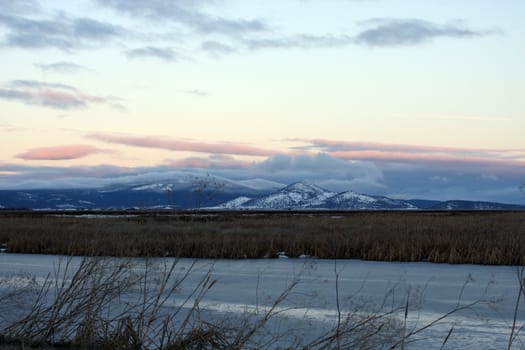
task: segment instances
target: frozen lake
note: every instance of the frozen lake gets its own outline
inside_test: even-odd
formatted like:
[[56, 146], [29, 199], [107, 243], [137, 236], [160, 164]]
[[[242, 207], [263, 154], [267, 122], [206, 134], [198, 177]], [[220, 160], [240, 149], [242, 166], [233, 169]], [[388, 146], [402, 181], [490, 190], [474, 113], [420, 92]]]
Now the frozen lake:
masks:
[[[290, 283], [298, 282], [288, 297], [279, 306], [280, 313], [273, 326], [274, 331], [287, 332], [306, 339], [313, 338], [323, 330], [334, 326], [337, 321], [337, 299], [342, 314], [350, 312], [358, 305], [362, 308], [366, 305], [371, 310], [386, 310], [405, 305], [408, 295], [410, 298], [406, 331], [420, 328], [459, 306], [463, 306], [480, 299], [484, 300], [472, 308], [454, 314], [413, 337], [416, 342], [408, 344], [408, 348], [440, 348], [449, 331], [454, 328], [444, 349], [498, 349], [507, 348], [516, 300], [519, 287], [516, 267], [500, 266], [457, 265], [422, 263], [397, 263], [348, 260], [288, 259], [262, 259], [258, 260], [197, 260], [189, 277], [180, 287], [170, 303], [175, 306], [191, 291], [197, 281], [209, 272], [216, 282], [206, 295], [200, 305], [204, 315], [212, 317], [222, 314], [263, 313]], [[34, 274], [39, 281], [55, 270], [61, 257], [48, 255], [0, 254], [0, 277], [21, 273]], [[181, 274], [196, 261], [187, 259], [179, 259], [176, 268]], [[519, 312], [518, 327], [523, 327], [525, 320], [525, 309], [522, 303]], [[525, 334], [518, 337], [513, 344], [516, 349], [524, 348]], [[404, 312], [399, 312], [399, 321], [403, 321]], [[136, 258], [138, 269], [143, 260]], [[72, 264], [78, 264], [81, 258], [75, 258]], [[154, 259], [158, 262], [172, 259]]]

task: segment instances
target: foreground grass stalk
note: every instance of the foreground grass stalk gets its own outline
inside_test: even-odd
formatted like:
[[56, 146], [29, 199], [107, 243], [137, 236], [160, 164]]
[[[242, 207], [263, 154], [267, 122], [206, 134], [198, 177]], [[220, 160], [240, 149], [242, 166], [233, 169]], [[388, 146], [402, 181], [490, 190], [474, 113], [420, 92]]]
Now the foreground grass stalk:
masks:
[[517, 275], [519, 286], [518, 294], [516, 298], [516, 301], [513, 316], [512, 324], [507, 349], [510, 350], [512, 346], [514, 340], [518, 315], [522, 294], [525, 296], [525, 267], [522, 266], [517, 268]]
[[[83, 258], [76, 264], [71, 258], [61, 262], [34, 293], [24, 294], [35, 298], [26, 314], [14, 322], [0, 324], [0, 344], [7, 339], [21, 346], [62, 347], [69, 349], [134, 349], [138, 350], [213, 349], [259, 349], [276, 348], [320, 350], [325, 349], [373, 349], [380, 348], [403, 349], [420, 340], [423, 332], [445, 321], [455, 314], [475, 308], [489, 302], [485, 297], [485, 290], [475, 301], [463, 302], [463, 295], [472, 278], [467, 278], [460, 291], [456, 305], [449, 311], [422, 325], [409, 326], [409, 311], [418, 307], [419, 292], [402, 294], [402, 301], [395, 297], [400, 286], [394, 285], [378, 305], [354, 299], [352, 294], [345, 298], [340, 289], [337, 262], [334, 262], [336, 308], [331, 326], [313, 340], [287, 337], [287, 329], [277, 330], [272, 322], [286, 319], [287, 312], [302, 307], [287, 303], [301, 280], [301, 274], [297, 275], [270, 304], [257, 305], [256, 311], [246, 311], [241, 315], [223, 314], [212, 316], [203, 301], [216, 282], [209, 270], [197, 279], [193, 278], [195, 262], [182, 270], [178, 270], [179, 260], [174, 262], [107, 258]], [[519, 336], [516, 311], [515, 319], [510, 332], [509, 349]], [[520, 286], [517, 306], [524, 292], [523, 267], [519, 273]], [[446, 336], [440, 343], [442, 348], [451, 341], [454, 327], [451, 327]], [[191, 281], [190, 289], [182, 283]], [[307, 332], [306, 320], [303, 332]], [[185, 289], [184, 296], [178, 293]], [[14, 298], [10, 291], [9, 298]]]
[[334, 259], [334, 263], [335, 283], [335, 291], [336, 295], [335, 298], [336, 302], [337, 318], [336, 334], [336, 338], [337, 344], [336, 342], [337, 349], [340, 349], [340, 339], [341, 317], [340, 299], [339, 294], [339, 275], [337, 269], [337, 261], [338, 260]]

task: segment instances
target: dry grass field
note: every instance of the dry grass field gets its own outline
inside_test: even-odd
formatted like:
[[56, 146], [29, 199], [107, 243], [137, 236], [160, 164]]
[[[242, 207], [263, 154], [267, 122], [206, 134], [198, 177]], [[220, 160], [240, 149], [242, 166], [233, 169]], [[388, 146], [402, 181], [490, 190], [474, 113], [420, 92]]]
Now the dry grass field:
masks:
[[198, 258], [253, 258], [276, 257], [280, 251], [291, 257], [296, 257], [302, 254], [323, 258], [345, 258], [391, 261], [424, 261], [444, 263], [460, 263], [510, 265], [525, 265], [525, 212], [492, 212], [488, 211], [466, 212], [366, 212], [128, 212], [79, 218], [78, 213], [0, 212], [0, 243], [7, 252], [107, 256], [172, 256]]

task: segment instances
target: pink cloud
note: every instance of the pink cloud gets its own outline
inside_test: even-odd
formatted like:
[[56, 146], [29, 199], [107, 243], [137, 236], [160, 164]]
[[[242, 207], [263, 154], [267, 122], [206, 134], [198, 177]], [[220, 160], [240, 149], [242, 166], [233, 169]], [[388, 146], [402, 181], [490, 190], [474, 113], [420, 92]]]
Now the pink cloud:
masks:
[[98, 148], [87, 145], [62, 145], [64, 146], [59, 146], [35, 148], [31, 149], [26, 152], [17, 155], [17, 158], [28, 160], [68, 160], [82, 158], [92, 154], [107, 152]]
[[101, 141], [114, 144], [118, 144], [137, 147], [161, 149], [175, 151], [187, 151], [203, 153], [222, 154], [244, 155], [249, 156], [270, 156], [276, 154], [277, 152], [252, 146], [242, 143], [210, 143], [182, 140], [170, 139], [163, 137], [149, 137], [127, 136], [119, 136], [104, 134], [93, 134], [86, 136]]
[[436, 153], [472, 155], [501, 155], [511, 153], [521, 153], [521, 156], [525, 157], [525, 149], [509, 149], [487, 148], [464, 148], [454, 147], [434, 146], [399, 144], [392, 144], [373, 142], [344, 141], [338, 140], [316, 139], [296, 139], [295, 141], [302, 141], [310, 144], [310, 146], [306, 146], [306, 148], [320, 148], [328, 151], [332, 150], [345, 150], [352, 151], [365, 150], [388, 151], [388, 152], [395, 151], [410, 153]]
[[419, 145], [397, 144], [317, 139], [304, 140], [297, 139], [292, 141], [309, 143], [305, 146], [295, 147], [301, 150], [315, 150], [324, 152], [339, 159], [388, 163], [400, 163], [454, 169], [458, 171], [477, 170], [484, 168], [497, 169], [502, 167], [515, 173], [523, 172], [525, 164], [525, 149], [467, 148]]

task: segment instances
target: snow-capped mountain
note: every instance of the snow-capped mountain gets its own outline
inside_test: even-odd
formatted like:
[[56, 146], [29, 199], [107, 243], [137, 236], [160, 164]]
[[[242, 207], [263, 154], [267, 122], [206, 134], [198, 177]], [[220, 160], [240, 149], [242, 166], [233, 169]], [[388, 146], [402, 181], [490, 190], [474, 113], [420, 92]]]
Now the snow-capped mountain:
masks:
[[520, 206], [517, 206], [506, 204], [490, 202], [477, 201], [453, 200], [441, 202], [433, 207], [433, 209], [440, 210], [493, 210], [510, 209], [514, 209]]
[[214, 208], [219, 209], [238, 209], [242, 207], [247, 202], [251, 200], [251, 198], [242, 196], [223, 203], [216, 207]]
[[259, 210], [303, 210], [307, 209], [318, 210], [440, 210], [502, 210], [525, 209], [523, 206], [488, 202], [460, 201], [448, 201], [422, 200], [418, 199], [408, 200], [394, 199], [383, 196], [366, 195], [350, 191], [338, 193], [326, 190], [316, 185], [304, 182], [297, 182], [270, 194], [251, 198], [244, 196], [228, 201], [210, 209]]
[[177, 174], [170, 178], [160, 178], [156, 177], [149, 180], [143, 177], [139, 180], [120, 183], [115, 183], [96, 188], [84, 189], [38, 189], [16, 190], [0, 190], [0, 205], [7, 208], [66, 210], [85, 209], [128, 209], [133, 208], [156, 209], [178, 209], [201, 208], [208, 206], [215, 206], [227, 201], [243, 196], [254, 197], [271, 193], [285, 185], [279, 183], [260, 179], [236, 180], [202, 174]]
[[283, 209], [287, 209], [292, 208], [296, 209], [307, 208], [313, 208], [321, 205], [329, 198], [333, 197], [336, 193], [325, 190], [318, 186], [302, 182], [298, 182], [283, 188], [276, 192], [266, 196], [255, 198], [245, 202], [240, 206], [243, 208], [260, 208]]
[[241, 197], [227, 202], [220, 205], [219, 208], [228, 209], [269, 209], [273, 210], [294, 209], [331, 209], [348, 210], [371, 209], [417, 209], [417, 207], [406, 201], [391, 199], [386, 197], [365, 195], [350, 191], [339, 193], [326, 190], [314, 184], [303, 182], [298, 182], [285, 187], [274, 193], [265, 196], [261, 196], [251, 199], [247, 197]]
[[486, 202], [464, 201], [440, 201], [419, 199], [403, 200], [379, 196], [362, 194], [351, 191], [336, 193], [307, 182], [299, 182], [286, 186], [262, 179], [244, 180], [238, 181], [206, 175], [182, 178], [158, 179], [152, 181], [128, 182], [91, 189], [68, 189], [0, 190], [0, 209], [13, 208], [64, 210], [95, 209], [193, 209], [236, 210], [413, 210], [514, 210], [525, 209], [525, 206]]
[[337, 194], [327, 199], [324, 206], [331, 209], [352, 209], [356, 210], [363, 209], [408, 209], [418, 209], [417, 207], [406, 201], [393, 199], [382, 196], [373, 196], [361, 194], [351, 191], [341, 193]]
[[166, 179], [161, 179], [153, 181], [148, 181], [134, 182], [123, 184], [113, 184], [102, 188], [101, 191], [107, 192], [128, 190], [129, 191], [139, 191], [163, 193], [192, 189], [190, 190], [195, 190], [206, 187], [206, 191], [212, 191], [224, 193], [240, 193], [253, 194], [268, 193], [282, 188], [284, 185], [276, 182], [260, 179], [238, 180], [233, 180], [221, 177], [206, 175], [198, 175], [190, 174], [185, 176]]

